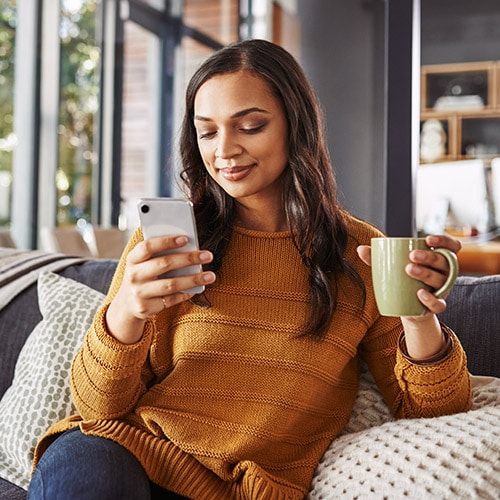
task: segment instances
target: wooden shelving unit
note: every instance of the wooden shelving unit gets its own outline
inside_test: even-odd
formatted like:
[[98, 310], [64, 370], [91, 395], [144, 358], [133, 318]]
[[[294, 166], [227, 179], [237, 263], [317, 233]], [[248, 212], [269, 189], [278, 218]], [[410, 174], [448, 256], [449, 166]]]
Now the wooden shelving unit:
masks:
[[445, 153], [435, 161], [451, 161], [475, 158], [488, 158], [500, 155], [500, 61], [487, 61], [482, 62], [430, 65], [421, 67], [421, 125], [430, 119], [440, 120], [446, 135]]

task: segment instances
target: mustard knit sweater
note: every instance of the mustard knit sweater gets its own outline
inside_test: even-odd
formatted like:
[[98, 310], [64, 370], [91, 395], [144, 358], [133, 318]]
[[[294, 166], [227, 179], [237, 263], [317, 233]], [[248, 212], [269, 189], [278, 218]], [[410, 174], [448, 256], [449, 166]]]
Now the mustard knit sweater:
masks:
[[[235, 228], [216, 283], [206, 290], [211, 308], [202, 308], [189, 302], [164, 310], [146, 324], [143, 339], [134, 345], [122, 345], [107, 333], [104, 315], [108, 305], [120, 286], [126, 260], [122, 257], [105, 302], [94, 321], [72, 366], [72, 394], [78, 414], [53, 426], [42, 439], [35, 453], [35, 463], [57, 434], [79, 424], [83, 432], [112, 439], [130, 450], [141, 462], [151, 480], [169, 490], [194, 499], [300, 499], [306, 495], [317, 463], [332, 440], [339, 434], [349, 418], [358, 387], [359, 356], [363, 356], [394, 415], [401, 417], [423, 417], [463, 411], [470, 407], [470, 385], [464, 352], [456, 338], [451, 356], [436, 366], [418, 366], [407, 361], [396, 348], [403, 329], [398, 318], [379, 317], [373, 298], [369, 268], [356, 256], [356, 247], [379, 233], [372, 226], [347, 216], [350, 236], [345, 258], [356, 266], [367, 287], [367, 302], [362, 310], [360, 290], [344, 277], [339, 280], [339, 303], [328, 333], [323, 340], [296, 336], [308, 313], [308, 275], [288, 233], [264, 233]], [[139, 229], [131, 240], [123, 256], [143, 238]]]

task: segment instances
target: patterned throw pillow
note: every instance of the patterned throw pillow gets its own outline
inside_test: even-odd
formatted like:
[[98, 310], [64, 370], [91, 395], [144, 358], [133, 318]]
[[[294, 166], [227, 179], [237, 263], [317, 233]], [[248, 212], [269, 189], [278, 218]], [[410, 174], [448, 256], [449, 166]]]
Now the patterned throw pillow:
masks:
[[71, 363], [98, 308], [103, 303], [104, 295], [76, 281], [45, 271], [40, 274], [38, 281], [39, 305], [43, 319], [33, 330], [25, 343], [17, 361], [13, 382], [0, 401], [0, 468], [2, 477], [23, 488], [27, 488], [30, 478], [33, 454], [36, 443], [49, 426], [72, 413], [73, 409], [70, 399], [69, 380]]

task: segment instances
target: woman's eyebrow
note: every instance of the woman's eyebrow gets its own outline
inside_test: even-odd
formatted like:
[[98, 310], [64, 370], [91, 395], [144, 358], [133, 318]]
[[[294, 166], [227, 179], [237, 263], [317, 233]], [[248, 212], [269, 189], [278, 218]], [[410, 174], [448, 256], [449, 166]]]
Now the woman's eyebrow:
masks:
[[[264, 109], [257, 107], [250, 107], [252, 108], [247, 108], [237, 112], [232, 115], [231, 116], [232, 119], [241, 117], [255, 112], [269, 114], [270, 112]], [[199, 115], [195, 115], [193, 120], [200, 121], [212, 121], [210, 118]]]

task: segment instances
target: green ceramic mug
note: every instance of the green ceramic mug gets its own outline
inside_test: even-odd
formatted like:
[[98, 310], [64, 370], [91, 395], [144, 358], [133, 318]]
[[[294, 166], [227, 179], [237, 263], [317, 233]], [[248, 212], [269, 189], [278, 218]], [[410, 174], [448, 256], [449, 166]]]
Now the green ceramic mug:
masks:
[[[385, 238], [371, 238], [371, 264], [373, 284], [376, 302], [381, 315], [388, 316], [421, 316], [427, 311], [417, 296], [417, 290], [423, 288], [433, 293], [436, 297], [440, 297], [449, 291], [456, 280], [459, 270], [456, 254], [444, 248], [428, 248], [424, 238], [389, 237]], [[445, 283], [439, 290], [433, 290], [422, 282], [408, 276], [404, 270], [409, 261], [409, 253], [416, 249], [431, 250], [441, 254], [446, 258], [449, 264], [450, 271]]]

